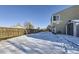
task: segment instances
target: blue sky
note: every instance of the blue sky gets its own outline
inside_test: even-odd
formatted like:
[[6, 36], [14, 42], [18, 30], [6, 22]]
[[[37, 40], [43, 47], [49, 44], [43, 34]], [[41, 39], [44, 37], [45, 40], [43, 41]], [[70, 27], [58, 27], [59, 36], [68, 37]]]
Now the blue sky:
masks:
[[0, 26], [12, 26], [18, 23], [23, 24], [26, 22], [30, 22], [28, 21], [32, 22], [33, 25], [37, 27], [41, 27], [41, 28], [45, 27], [49, 24], [51, 15], [54, 13], [55, 13], [71, 6], [67, 5], [44, 5], [46, 6], [42, 5], [35, 5], [37, 6], [33, 5], [18, 5], [20, 6], [16, 5], [18, 6], [14, 5], [5, 5], [1, 6], [0, 4]]

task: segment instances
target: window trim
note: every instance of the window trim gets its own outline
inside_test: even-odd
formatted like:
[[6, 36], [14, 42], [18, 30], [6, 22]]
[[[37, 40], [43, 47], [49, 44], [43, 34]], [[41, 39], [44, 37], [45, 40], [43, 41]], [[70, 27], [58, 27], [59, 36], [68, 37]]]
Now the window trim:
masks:
[[60, 15], [56, 15], [52, 17], [54, 17], [56, 17], [56, 20], [54, 20], [54, 18], [53, 19], [53, 21], [61, 21], [60, 20]]

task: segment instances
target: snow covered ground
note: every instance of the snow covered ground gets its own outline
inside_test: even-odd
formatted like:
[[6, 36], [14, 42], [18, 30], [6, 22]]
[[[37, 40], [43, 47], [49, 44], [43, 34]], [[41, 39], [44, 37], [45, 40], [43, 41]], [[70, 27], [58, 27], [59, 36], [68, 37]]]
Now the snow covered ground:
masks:
[[1, 41], [0, 44], [0, 53], [3, 54], [67, 54], [71, 53], [69, 54], [79, 53], [79, 38], [77, 37], [70, 36], [66, 35], [55, 35], [50, 32], [39, 32], [41, 33], [30, 34], [26, 36], [26, 35], [21, 36], [9, 39]]

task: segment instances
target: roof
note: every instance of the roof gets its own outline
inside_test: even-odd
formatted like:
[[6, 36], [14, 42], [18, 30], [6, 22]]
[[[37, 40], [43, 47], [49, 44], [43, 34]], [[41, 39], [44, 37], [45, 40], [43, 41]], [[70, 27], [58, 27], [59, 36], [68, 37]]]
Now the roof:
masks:
[[14, 28], [25, 28], [21, 26], [13, 26], [15, 27], [11, 27]]
[[72, 20], [72, 22], [79, 23], [79, 20]]
[[67, 10], [76, 6], [79, 6], [77, 5], [73, 6], [71, 6], [62, 10], [57, 12], [51, 15], [55, 15], [63, 12]]
[[22, 25], [18, 24], [15, 25], [10, 28], [24, 28]]

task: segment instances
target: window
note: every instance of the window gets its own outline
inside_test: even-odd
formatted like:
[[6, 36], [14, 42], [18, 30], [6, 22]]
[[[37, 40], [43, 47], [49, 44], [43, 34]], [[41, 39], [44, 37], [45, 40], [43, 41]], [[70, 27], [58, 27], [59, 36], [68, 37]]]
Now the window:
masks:
[[59, 21], [60, 20], [60, 16], [53, 16], [53, 21]]
[[53, 16], [53, 20], [56, 21], [56, 16]]

